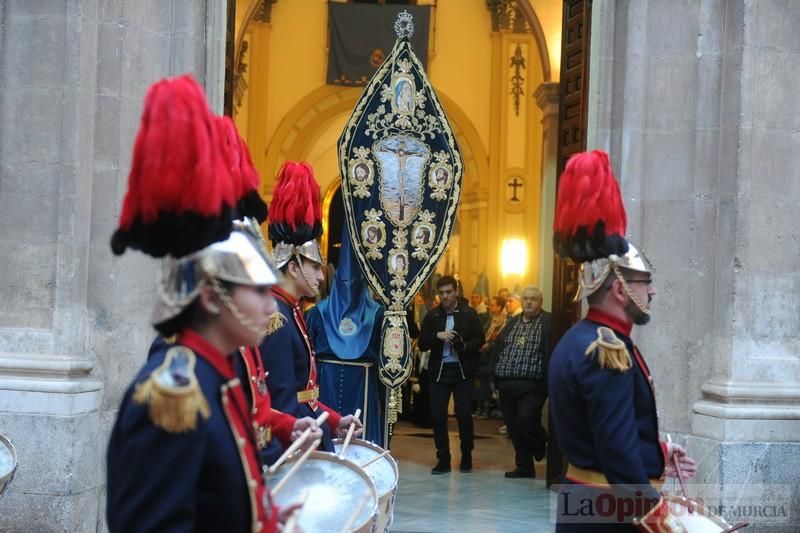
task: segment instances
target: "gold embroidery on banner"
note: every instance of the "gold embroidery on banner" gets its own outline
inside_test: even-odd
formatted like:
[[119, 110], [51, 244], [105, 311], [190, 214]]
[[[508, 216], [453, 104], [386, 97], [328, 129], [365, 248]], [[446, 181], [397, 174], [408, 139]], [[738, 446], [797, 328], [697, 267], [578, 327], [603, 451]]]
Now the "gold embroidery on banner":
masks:
[[370, 198], [370, 188], [374, 183], [374, 162], [368, 157], [369, 149], [365, 147], [355, 147], [353, 149], [354, 157], [348, 162], [348, 179], [354, 188], [353, 192], [353, 196], [361, 198]]
[[452, 166], [449, 162], [449, 156], [445, 151], [440, 151], [433, 154], [435, 161], [430, 167], [428, 177], [428, 182], [433, 192], [429, 195], [431, 199], [440, 201], [447, 200], [448, 196], [447, 191], [453, 183], [453, 171]]
[[386, 228], [385, 224], [381, 219], [383, 213], [379, 210], [371, 209], [364, 212], [365, 219], [361, 224], [361, 237], [364, 247], [368, 249], [366, 256], [368, 259], [379, 260], [383, 258], [382, 250], [386, 245]]
[[421, 261], [427, 260], [430, 257], [428, 252], [433, 246], [437, 229], [433, 221], [435, 217], [435, 213], [424, 209], [418, 216], [412, 228], [412, 238], [411, 243], [414, 248], [412, 257]]
[[408, 241], [407, 234], [407, 230], [403, 228], [393, 229], [393, 237], [392, 241], [395, 247], [389, 253], [387, 264], [388, 272], [392, 275], [391, 286], [401, 288], [406, 285], [406, 276], [408, 272], [409, 261], [408, 254], [406, 250]]
[[384, 366], [384, 369], [390, 372], [398, 372], [403, 370], [403, 366], [401, 363], [404, 352], [406, 339], [405, 333], [400, 322], [405, 318], [398, 316], [388, 316], [387, 318], [389, 325], [386, 329], [386, 333], [384, 337], [383, 349], [387, 362]]
[[[457, 147], [454, 133], [419, 61], [412, 53], [408, 41], [398, 41], [378, 72], [367, 85], [345, 128], [340, 141], [338, 154], [342, 173], [342, 192], [348, 225], [352, 234], [360, 236], [361, 244], [366, 242], [364, 216], [354, 211], [356, 199], [364, 197], [351, 178], [352, 156], [355, 152], [354, 135], [361, 126], [358, 133], [374, 140], [371, 159], [375, 162], [379, 191], [386, 193], [382, 168], [388, 162], [398, 183], [401, 158], [396, 151], [401, 137], [419, 142], [440, 137], [447, 145], [442, 151], [429, 155], [422, 166], [407, 153], [401, 153], [410, 171], [420, 173], [420, 199], [428, 197], [443, 204], [429, 221], [422, 218], [426, 211], [410, 202], [401, 215], [395, 206], [391, 213], [383, 197], [381, 205], [386, 227], [392, 230], [392, 245], [387, 255], [381, 247], [356, 246], [354, 252], [376, 296], [386, 307], [388, 312], [404, 313], [405, 305], [421, 287], [445, 252], [460, 200], [463, 163]], [[397, 360], [384, 365], [380, 370], [381, 380], [390, 387], [398, 386], [408, 374], [403, 367], [406, 344], [401, 344]], [[384, 142], [394, 138], [380, 159], [376, 153]], [[407, 184], [416, 185], [414, 176], [404, 183], [405, 193], [411, 190]], [[397, 330], [384, 329], [385, 334], [396, 334]], [[407, 261], [412, 258], [422, 263], [412, 265]], [[384, 285], [385, 274], [389, 274], [389, 282]], [[384, 349], [390, 348], [384, 335]], [[387, 262], [372, 262], [385, 258]], [[366, 114], [366, 108], [374, 110]], [[384, 361], [389, 359], [387, 351]]]

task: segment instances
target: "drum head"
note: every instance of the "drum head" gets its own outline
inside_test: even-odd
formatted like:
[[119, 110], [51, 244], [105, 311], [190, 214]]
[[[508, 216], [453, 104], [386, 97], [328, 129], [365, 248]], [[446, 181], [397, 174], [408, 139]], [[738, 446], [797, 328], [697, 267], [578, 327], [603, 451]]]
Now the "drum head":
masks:
[[706, 509], [699, 503], [694, 502], [694, 508], [692, 513], [689, 512], [686, 499], [678, 496], [669, 496], [665, 498], [668, 500], [671, 514], [691, 533], [718, 533], [731, 527], [725, 520]]
[[[398, 470], [396, 461], [389, 455], [387, 455], [369, 465], [363, 470], [374, 480], [379, 497], [395, 489], [398, 479]], [[384, 449], [371, 442], [359, 439], [352, 439], [345, 451], [345, 458], [353, 462], [358, 465], [362, 465], [385, 451]], [[337, 455], [341, 449], [344, 440], [340, 438], [333, 441]]]
[[17, 453], [12, 444], [7, 438], [0, 434], [0, 496], [11, 481], [16, 470], [18, 463]]
[[[275, 502], [281, 507], [299, 502], [307, 491], [307, 499], [299, 519], [299, 526], [305, 531], [341, 531], [366, 495], [368, 500], [355, 521], [352, 529], [357, 530], [370, 523], [377, 512], [378, 497], [374, 483], [364, 471], [352, 463], [330, 453], [314, 451], [309, 457], [291, 477], [274, 498]], [[267, 483], [271, 489], [288, 473], [297, 458], [288, 460], [272, 475], [267, 478]]]

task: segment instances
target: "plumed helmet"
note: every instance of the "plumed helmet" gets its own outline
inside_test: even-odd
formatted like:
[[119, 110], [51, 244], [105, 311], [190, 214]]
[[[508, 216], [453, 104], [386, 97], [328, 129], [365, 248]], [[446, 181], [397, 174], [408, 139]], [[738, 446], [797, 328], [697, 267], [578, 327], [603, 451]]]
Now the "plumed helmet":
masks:
[[563, 258], [568, 258], [580, 263], [579, 284], [576, 300], [588, 297], [600, 287], [615, 267], [648, 273], [652, 272], [652, 266], [643, 254], [625, 238], [627, 219], [621, 194], [607, 153], [599, 150], [575, 154], [571, 157], [559, 179], [554, 224], [554, 249]]

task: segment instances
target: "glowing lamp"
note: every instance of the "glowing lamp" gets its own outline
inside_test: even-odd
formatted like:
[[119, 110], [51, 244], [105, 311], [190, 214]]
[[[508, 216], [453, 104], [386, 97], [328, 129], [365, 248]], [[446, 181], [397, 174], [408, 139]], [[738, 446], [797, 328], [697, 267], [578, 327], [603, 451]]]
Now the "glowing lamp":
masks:
[[501, 271], [504, 276], [515, 275], [524, 276], [527, 262], [527, 250], [525, 240], [520, 238], [503, 239], [501, 250]]

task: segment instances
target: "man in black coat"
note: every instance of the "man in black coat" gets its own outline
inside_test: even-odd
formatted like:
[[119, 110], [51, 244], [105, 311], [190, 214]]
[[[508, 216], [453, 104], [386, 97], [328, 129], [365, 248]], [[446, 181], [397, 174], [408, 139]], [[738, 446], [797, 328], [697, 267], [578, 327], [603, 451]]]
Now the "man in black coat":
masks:
[[459, 430], [461, 450], [460, 470], [467, 473], [472, 469], [473, 423], [471, 415], [473, 379], [478, 362], [480, 346], [484, 343], [484, 335], [477, 314], [463, 301], [458, 298], [456, 280], [450, 276], [443, 276], [436, 282], [441, 304], [428, 313], [423, 322], [419, 339], [419, 347], [421, 351], [431, 350], [428, 371], [431, 378], [430, 392], [433, 427], [438, 461], [431, 474], [443, 474], [451, 471], [447, 418], [448, 404], [452, 393]]
[[547, 371], [552, 350], [551, 339], [552, 320], [550, 314], [542, 310], [543, 296], [537, 287], [528, 286], [521, 292], [522, 313], [509, 319], [494, 344], [495, 363], [494, 367], [495, 385], [499, 392], [501, 409], [515, 450], [515, 469], [504, 475], [509, 478], [535, 478], [534, 460], [541, 460], [545, 456], [547, 437], [541, 422], [542, 411], [547, 395]]

